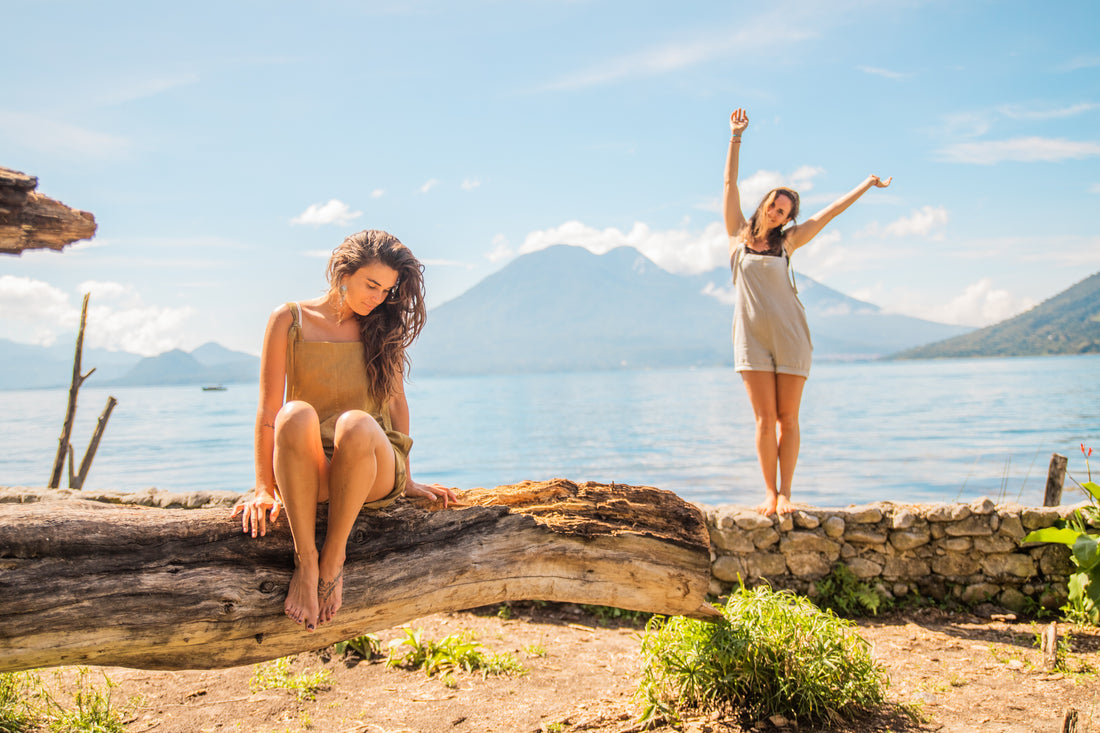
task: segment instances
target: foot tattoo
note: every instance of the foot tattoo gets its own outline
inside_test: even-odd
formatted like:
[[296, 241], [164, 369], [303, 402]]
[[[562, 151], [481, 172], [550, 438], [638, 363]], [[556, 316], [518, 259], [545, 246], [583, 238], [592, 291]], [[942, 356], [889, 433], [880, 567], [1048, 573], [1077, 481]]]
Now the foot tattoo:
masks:
[[319, 579], [318, 586], [318, 594], [320, 602], [323, 604], [327, 601], [333, 593], [342, 577], [343, 571], [342, 569], [333, 580], [329, 582]]

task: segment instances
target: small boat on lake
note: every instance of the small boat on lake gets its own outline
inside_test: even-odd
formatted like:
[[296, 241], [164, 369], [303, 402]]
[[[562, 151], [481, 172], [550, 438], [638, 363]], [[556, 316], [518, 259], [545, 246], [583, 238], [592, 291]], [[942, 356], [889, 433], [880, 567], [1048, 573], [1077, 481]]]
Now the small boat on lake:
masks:
[[215, 385], [206, 385], [202, 386], [202, 391], [226, 391], [228, 387], [226, 387], [221, 384]]

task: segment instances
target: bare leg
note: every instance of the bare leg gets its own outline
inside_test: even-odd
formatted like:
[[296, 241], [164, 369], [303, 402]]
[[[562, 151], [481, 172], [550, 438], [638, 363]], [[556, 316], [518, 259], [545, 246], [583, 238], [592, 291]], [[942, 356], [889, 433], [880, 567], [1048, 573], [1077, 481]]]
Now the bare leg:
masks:
[[777, 415], [778, 435], [777, 439], [780, 486], [776, 509], [779, 514], [788, 514], [793, 512], [794, 508], [790, 501], [793, 478], [800, 448], [799, 410], [806, 378], [788, 374], [776, 374]]
[[276, 418], [275, 429], [274, 467], [276, 480], [293, 536], [295, 552], [295, 570], [291, 580], [285, 605], [285, 614], [311, 632], [318, 622], [319, 605], [317, 594], [319, 554], [316, 545], [315, 529], [316, 511], [322, 488], [327, 482], [328, 464], [321, 442], [318, 416], [312, 407], [304, 402], [292, 401], [283, 406]]
[[356, 519], [364, 503], [381, 499], [391, 492], [394, 486], [396, 465], [392, 447], [376, 420], [364, 411], [350, 411], [340, 416], [336, 426], [335, 445], [328, 486], [329, 510], [326, 537], [319, 558], [319, 623], [326, 623], [331, 620], [342, 604], [343, 568], [346, 557], [347, 542]]
[[[774, 372], [742, 371], [741, 375], [755, 416], [755, 446], [765, 485], [766, 499], [756, 509], [764, 515], [776, 514], [778, 508], [780, 493], [777, 487], [777, 465], [779, 450], [776, 430], [777, 420], [777, 376]], [[788, 495], [784, 498], [789, 505], [789, 486]]]

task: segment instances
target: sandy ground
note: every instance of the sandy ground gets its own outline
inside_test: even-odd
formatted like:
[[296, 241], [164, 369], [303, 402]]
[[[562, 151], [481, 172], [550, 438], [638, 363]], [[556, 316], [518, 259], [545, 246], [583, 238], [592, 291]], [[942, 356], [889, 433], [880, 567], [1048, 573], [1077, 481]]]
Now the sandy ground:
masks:
[[[300, 699], [293, 689], [251, 690], [254, 666], [211, 671], [157, 672], [116, 668], [91, 669], [85, 679], [102, 687], [104, 672], [115, 685], [111, 703], [123, 713], [128, 732], [185, 733], [228, 731], [375, 733], [594, 731], [603, 733], [637, 731], [638, 708], [633, 699], [641, 666], [639, 625], [595, 617], [577, 606], [516, 604], [512, 607], [433, 615], [409, 625], [433, 641], [463, 631], [473, 636], [488, 652], [510, 652], [527, 670], [520, 676], [487, 676], [457, 671], [448, 680], [419, 671], [385, 667], [383, 660], [365, 661], [324, 651], [293, 656], [293, 673], [331, 672], [331, 681], [311, 699]], [[755, 721], [756, 730], [827, 731], [831, 733], [878, 730], [1025, 733], [1061, 731], [1064, 717], [1070, 708], [1079, 711], [1077, 733], [1100, 733], [1100, 630], [1058, 625], [1067, 651], [1060, 671], [1044, 671], [1036, 637], [1046, 624], [997, 621], [927, 609], [858, 622], [860, 634], [874, 645], [874, 655], [890, 678], [889, 701], [905, 706], [915, 717], [893, 708], [872, 719], [828, 728], [814, 728], [791, 721]], [[656, 730], [702, 732], [753, 730], [754, 723], [699, 715]], [[77, 671], [64, 667], [59, 678], [52, 670], [39, 673], [48, 684], [66, 686]], [[383, 644], [405, 635], [399, 627], [378, 634]]]

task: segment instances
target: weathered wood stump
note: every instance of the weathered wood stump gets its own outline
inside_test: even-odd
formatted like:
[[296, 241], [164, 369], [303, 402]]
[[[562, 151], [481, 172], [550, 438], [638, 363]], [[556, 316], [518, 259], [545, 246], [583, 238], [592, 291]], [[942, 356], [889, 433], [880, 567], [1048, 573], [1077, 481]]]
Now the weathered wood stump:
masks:
[[[292, 541], [283, 518], [262, 538], [247, 537], [225, 509], [176, 510], [76, 500], [0, 505], [0, 671], [73, 664], [113, 665], [152, 669], [209, 669], [246, 664], [310, 650], [435, 613], [524, 599], [576, 602], [704, 618], [718, 615], [705, 601], [710, 576], [709, 538], [701, 511], [671, 493], [652, 488], [553, 480], [463, 492], [464, 507], [442, 510], [402, 499], [385, 510], [361, 513], [350, 538], [344, 577], [344, 603], [334, 620], [310, 634], [283, 615], [282, 608], [292, 571]], [[323, 509], [317, 525], [320, 538], [325, 524]]]
[[0, 253], [21, 254], [24, 250], [45, 248], [59, 250], [75, 241], [91, 238], [98, 227], [92, 214], [71, 208], [35, 191], [38, 183], [38, 178], [0, 166]]

